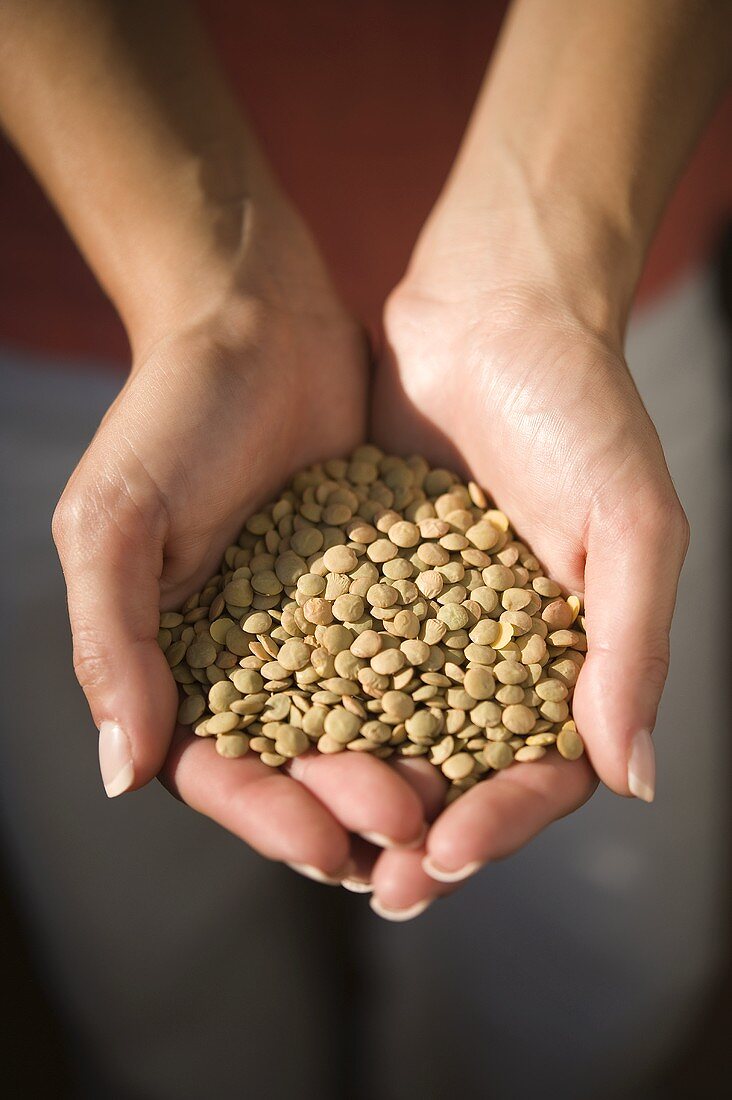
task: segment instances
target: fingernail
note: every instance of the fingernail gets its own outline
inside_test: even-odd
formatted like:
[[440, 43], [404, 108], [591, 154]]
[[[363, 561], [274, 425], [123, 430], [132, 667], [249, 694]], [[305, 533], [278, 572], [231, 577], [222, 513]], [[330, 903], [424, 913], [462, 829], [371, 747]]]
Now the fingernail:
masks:
[[655, 753], [651, 736], [648, 730], [641, 730], [636, 734], [632, 744], [628, 765], [628, 784], [631, 794], [640, 799], [649, 803], [653, 801], [655, 792]]
[[106, 720], [99, 725], [99, 763], [104, 787], [109, 798], [115, 797], [130, 789], [134, 779], [134, 770], [130, 742], [122, 728], [117, 722]]
[[347, 875], [353, 871], [353, 862], [349, 860], [342, 873], [338, 875], [329, 875], [320, 869], [312, 865], [296, 863], [288, 863], [287, 865], [293, 870], [317, 883], [334, 886], [340, 886]]
[[443, 883], [455, 883], [463, 880], [469, 877], [482, 867], [482, 863], [479, 861], [470, 862], [459, 869], [454, 871], [449, 871], [440, 867], [433, 862], [429, 856], [425, 856], [422, 861], [422, 867], [426, 874], [436, 881]]
[[382, 905], [375, 896], [370, 901], [370, 907], [378, 916], [388, 921], [395, 922], [405, 922], [413, 919], [419, 916], [428, 908], [433, 899], [424, 899], [409, 908], [403, 909], [390, 909]]
[[422, 846], [428, 830], [426, 822], [422, 827], [419, 835], [411, 841], [406, 842], [396, 840], [385, 835], [375, 832], [363, 832], [359, 835], [364, 839], [375, 846], [387, 849], [399, 848], [409, 850], [416, 849]]
[[351, 878], [346, 878], [342, 880], [341, 885], [348, 891], [359, 894], [371, 893], [373, 890], [373, 885], [369, 882], [362, 880]]

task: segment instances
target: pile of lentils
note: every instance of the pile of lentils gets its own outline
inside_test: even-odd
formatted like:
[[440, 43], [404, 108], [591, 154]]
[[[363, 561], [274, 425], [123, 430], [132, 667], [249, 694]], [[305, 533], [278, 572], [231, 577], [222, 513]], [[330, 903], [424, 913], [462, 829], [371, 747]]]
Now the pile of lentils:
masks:
[[566, 759], [578, 759], [584, 747], [570, 714], [571, 694], [587, 650], [578, 597], [563, 597], [559, 585], [545, 575], [535, 555], [515, 535], [505, 514], [491, 507], [482, 489], [416, 456], [403, 459], [364, 444], [347, 459], [334, 459], [298, 472], [278, 500], [250, 517], [235, 544], [227, 548], [218, 573], [177, 612], [162, 612], [158, 639], [183, 694], [177, 718], [198, 736], [214, 738], [217, 752], [233, 759], [254, 751], [267, 766], [277, 767], [312, 748], [322, 753], [366, 752], [378, 758], [423, 756], [449, 780], [448, 801], [499, 769], [541, 759], [552, 746]]

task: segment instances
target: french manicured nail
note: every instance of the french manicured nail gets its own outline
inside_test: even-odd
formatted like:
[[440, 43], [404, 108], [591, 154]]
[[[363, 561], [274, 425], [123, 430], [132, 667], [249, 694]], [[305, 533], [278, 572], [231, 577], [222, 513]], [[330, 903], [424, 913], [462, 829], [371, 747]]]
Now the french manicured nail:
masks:
[[99, 730], [99, 762], [103, 783], [108, 797], [113, 798], [129, 790], [134, 780], [134, 768], [130, 742], [122, 728], [117, 722], [106, 720], [101, 723]]
[[405, 922], [414, 919], [423, 913], [431, 903], [432, 899], [425, 899], [406, 909], [391, 909], [382, 905], [375, 896], [370, 901], [370, 907], [379, 917], [392, 922]]
[[649, 803], [653, 801], [655, 792], [655, 754], [651, 734], [645, 730], [641, 730], [635, 736], [632, 745], [628, 763], [628, 785], [632, 795]]
[[349, 860], [341, 875], [329, 875], [320, 869], [312, 865], [296, 863], [287, 863], [290, 868], [300, 874], [318, 883], [328, 885], [337, 886], [342, 885], [344, 878], [353, 873], [353, 863]]
[[373, 890], [373, 885], [367, 881], [351, 878], [344, 878], [340, 884], [347, 890], [351, 892], [360, 894], [371, 893]]
[[458, 870], [450, 871], [440, 867], [433, 862], [429, 856], [425, 856], [422, 861], [423, 870], [434, 880], [441, 883], [454, 883], [459, 882], [469, 877], [481, 868], [482, 864], [478, 861], [468, 863]]
[[428, 830], [427, 823], [423, 824], [419, 835], [411, 841], [405, 842], [399, 841], [382, 834], [375, 832], [363, 832], [359, 835], [368, 842], [378, 847], [387, 849], [398, 848], [410, 850], [418, 848], [422, 846]]

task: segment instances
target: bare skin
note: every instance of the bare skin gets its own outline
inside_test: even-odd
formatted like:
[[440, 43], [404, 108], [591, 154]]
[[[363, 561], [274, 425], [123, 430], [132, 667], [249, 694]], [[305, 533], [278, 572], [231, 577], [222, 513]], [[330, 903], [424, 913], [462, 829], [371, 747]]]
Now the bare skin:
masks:
[[[350, 450], [366, 432], [368, 353], [363, 331], [338, 301], [313, 240], [278, 186], [201, 43], [201, 32], [182, 4], [115, 4], [70, 0], [51, 6], [32, 3], [4, 7], [0, 37], [6, 53], [0, 92], [3, 115], [28, 160], [35, 167], [125, 321], [132, 349], [131, 375], [70, 480], [54, 516], [53, 528], [67, 583], [75, 668], [100, 734], [100, 761], [107, 791], [114, 796], [140, 787], [159, 774], [170, 790], [269, 857], [305, 868], [305, 873], [341, 877], [351, 870], [352, 833], [375, 833], [407, 845], [424, 837], [422, 805], [412, 789], [381, 761], [317, 757], [275, 774], [258, 760], [228, 761], [175, 725], [176, 690], [156, 639], [159, 607], [174, 608], [217, 569], [223, 551], [249, 515], [302, 465]], [[67, 95], [47, 94], [63, 82]], [[163, 34], [168, 50], [157, 56]]]
[[139, 787], [158, 774], [173, 792], [271, 858], [295, 864], [306, 873], [373, 887], [375, 911], [394, 920], [412, 917], [488, 861], [508, 855], [590, 796], [598, 777], [619, 794], [653, 798], [652, 728], [668, 662], [668, 633], [688, 532], [658, 441], [622, 358], [625, 325], [645, 253], [680, 168], [724, 84], [728, 5], [675, 0], [664, 6], [627, 0], [614, 4], [527, 0], [515, 3], [454, 169], [384, 315], [385, 338], [372, 393], [372, 434], [387, 447], [459, 466], [487, 487], [555, 577], [586, 597], [590, 654], [578, 684], [574, 712], [589, 749], [587, 761], [543, 761], [500, 774], [440, 813], [444, 782], [418, 760], [389, 765], [363, 756], [303, 757], [276, 775], [255, 759], [222, 760], [211, 745], [174, 730], [175, 687], [155, 642], [158, 608], [176, 606], [216, 568], [221, 552], [245, 518], [300, 465], [347, 450], [366, 435], [368, 355], [360, 328], [338, 303], [313, 241], [279, 188], [207, 53], [195, 21], [181, 4], [63, 0], [53, 5], [17, 0], [0, 13], [0, 112], [13, 139], [48, 191], [126, 324], [132, 350], [132, 372], [62, 497], [53, 524], [68, 587], [77, 674], [100, 728], [102, 771], [111, 794]]
[[[643, 408], [620, 353], [566, 315], [550, 323], [545, 302], [540, 313], [513, 298], [511, 306], [495, 315], [496, 298], [489, 303], [476, 300], [455, 304], [423, 299], [392, 301], [387, 322], [388, 350], [376, 390], [377, 438], [429, 439], [428, 453], [471, 472], [491, 492], [553, 576], [569, 590], [585, 595], [589, 652], [575, 691], [573, 713], [586, 741], [589, 759], [577, 764], [552, 759], [506, 772], [470, 791], [439, 817], [429, 834], [426, 851], [435, 866], [451, 874], [515, 850], [553, 820], [580, 806], [594, 789], [597, 774], [619, 794], [630, 794], [628, 763], [636, 733], [653, 728], [668, 661], [668, 635], [678, 578], [689, 534], [666, 468], [658, 438]], [[379, 863], [375, 879], [380, 898], [385, 891]], [[407, 897], [401, 894], [390, 902], [400, 909]], [[399, 890], [404, 889], [406, 876], [402, 865]]]
[[[499, 774], [437, 814], [440, 781], [416, 760], [408, 765], [434, 821], [422, 851], [382, 854], [372, 871], [377, 911], [397, 919], [417, 912], [492, 860], [511, 854], [553, 821], [582, 805], [599, 779], [617, 793], [653, 800], [655, 776], [651, 738], [668, 667], [670, 625], [689, 533], [656, 433], [628, 372], [622, 350], [628, 314], [651, 236], [689, 146], [728, 73], [716, 39], [728, 16], [718, 7], [677, 4], [661, 13], [651, 5], [614, 4], [612, 26], [602, 4], [569, 5], [527, 0], [514, 6], [451, 176], [416, 246], [408, 272], [386, 305], [384, 346], [373, 395], [373, 434], [387, 448], [393, 439], [470, 473], [495, 496], [552, 576], [585, 598], [589, 653], [575, 691], [573, 711], [589, 752], [582, 765], [549, 759]], [[683, 71], [696, 81], [694, 103], [687, 98]]]

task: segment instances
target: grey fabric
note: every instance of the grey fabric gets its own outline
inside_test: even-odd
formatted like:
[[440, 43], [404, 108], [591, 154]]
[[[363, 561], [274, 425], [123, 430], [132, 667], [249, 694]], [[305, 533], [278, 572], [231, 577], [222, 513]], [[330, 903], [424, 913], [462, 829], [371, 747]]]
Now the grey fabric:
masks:
[[[116, 387], [111, 377], [5, 353], [0, 357], [3, 538], [0, 542], [0, 579], [5, 620], [0, 666], [2, 827], [22, 898], [57, 999], [110, 1095], [162, 1100], [347, 1096], [361, 1088], [364, 1096], [514, 1100], [542, 1092], [566, 1097], [643, 1095], [643, 1083], [692, 1023], [721, 955], [720, 899], [726, 853], [727, 731], [719, 728], [726, 674], [719, 657], [726, 622], [718, 607], [718, 586], [726, 566], [723, 524], [730, 483], [724, 448], [728, 426], [722, 375], [726, 354], [707, 279], [699, 275], [633, 323], [629, 341], [630, 365], [659, 431], [694, 533], [674, 626], [672, 670], [657, 729], [658, 799], [653, 808], [599, 792], [584, 810], [553, 827], [516, 858], [485, 870], [459, 892], [407, 926], [386, 924], [371, 915], [363, 899], [316, 887], [260, 859], [217, 827], [178, 804], [156, 786], [109, 803], [98, 779], [95, 732], [72, 674], [62, 580], [48, 530], [54, 503]], [[698, 761], [689, 775], [682, 746], [694, 739]], [[357, 997], [347, 985], [354, 967], [364, 983]], [[286, 1056], [277, 1053], [280, 1034], [287, 1033]]]

